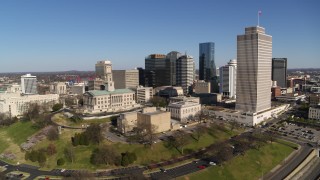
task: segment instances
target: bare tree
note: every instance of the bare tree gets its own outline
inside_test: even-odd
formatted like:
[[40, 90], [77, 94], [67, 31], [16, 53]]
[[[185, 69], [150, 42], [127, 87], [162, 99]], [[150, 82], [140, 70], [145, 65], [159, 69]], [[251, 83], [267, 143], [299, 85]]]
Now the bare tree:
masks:
[[72, 164], [75, 160], [75, 154], [74, 150], [72, 146], [67, 146], [64, 150], [64, 154], [67, 160], [69, 160]]
[[[206, 133], [207, 129], [207, 128], [201, 125], [198, 125], [194, 130], [195, 134], [194, 132], [195, 138], [198, 142], [199, 141], [201, 136]], [[192, 136], [194, 137], [193, 134]]]
[[182, 154], [183, 154], [184, 151], [184, 147], [188, 144], [189, 144], [190, 140], [190, 135], [183, 131], [178, 131], [176, 132], [169, 138], [167, 144], [168, 142], [168, 147], [172, 147], [174, 148]]

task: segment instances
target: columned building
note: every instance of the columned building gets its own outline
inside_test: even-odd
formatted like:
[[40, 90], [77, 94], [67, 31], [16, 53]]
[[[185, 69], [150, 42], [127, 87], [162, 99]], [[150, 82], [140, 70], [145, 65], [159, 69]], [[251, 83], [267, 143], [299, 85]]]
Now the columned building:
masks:
[[236, 97], [236, 87], [237, 61], [234, 59], [229, 61], [228, 65], [220, 67], [220, 87], [219, 92], [225, 97], [235, 99]]
[[237, 76], [236, 105], [236, 109], [245, 112], [254, 113], [263, 111], [271, 108], [271, 80], [272, 40], [272, 36], [265, 34], [265, 28], [257, 26], [255, 27], [249, 27], [245, 28], [245, 35], [238, 35], [237, 40]]
[[277, 85], [281, 87], [282, 88], [286, 88], [287, 86], [287, 58], [272, 58], [272, 81], [277, 81]]
[[177, 70], [177, 74], [176, 78], [177, 86], [181, 86], [183, 88], [184, 94], [189, 94], [189, 89], [192, 85], [194, 81], [195, 67], [193, 57], [189, 55], [186, 55], [182, 56], [178, 59], [176, 64]]

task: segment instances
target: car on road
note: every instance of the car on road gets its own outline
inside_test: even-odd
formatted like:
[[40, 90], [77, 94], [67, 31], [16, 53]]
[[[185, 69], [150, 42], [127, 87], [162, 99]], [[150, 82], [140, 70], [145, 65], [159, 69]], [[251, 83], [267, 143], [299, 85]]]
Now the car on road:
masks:
[[207, 167], [203, 165], [199, 165], [201, 166], [197, 166], [197, 168], [201, 169], [205, 169]]
[[160, 168], [160, 171], [163, 172], [167, 172], [166, 169], [162, 168]]
[[217, 164], [215, 162], [211, 161], [210, 160], [209, 165], [215, 166]]

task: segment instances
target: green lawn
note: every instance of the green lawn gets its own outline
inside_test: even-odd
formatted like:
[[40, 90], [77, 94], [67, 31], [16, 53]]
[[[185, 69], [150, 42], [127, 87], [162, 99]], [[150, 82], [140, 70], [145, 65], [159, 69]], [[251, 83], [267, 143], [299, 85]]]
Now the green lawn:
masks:
[[213, 166], [201, 171], [179, 178], [181, 180], [189, 180], [195, 179], [193, 180], [199, 179], [204, 180], [221, 179], [230, 180], [241, 179], [252, 180], [260, 178], [263, 172], [264, 175], [277, 165], [287, 156], [293, 151], [293, 149], [285, 145], [277, 143], [273, 143], [271, 144], [266, 144], [265, 146], [261, 147], [260, 151], [254, 150], [250, 150], [243, 156], [238, 156], [228, 162], [222, 166]]
[[109, 118], [96, 119], [84, 120], [80, 122], [76, 123], [72, 121], [66, 117], [61, 113], [59, 113], [53, 116], [52, 120], [58, 124], [67, 126], [76, 127], [81, 127], [83, 125], [87, 125], [93, 123], [101, 123], [110, 122], [111, 120], [110, 116]]
[[32, 122], [28, 121], [20, 121], [8, 127], [1, 128], [0, 132], [1, 131], [6, 131], [7, 136], [11, 138], [13, 142], [19, 145], [24, 142], [26, 142], [27, 138], [29, 137], [38, 131], [39, 129], [33, 127], [33, 126]]

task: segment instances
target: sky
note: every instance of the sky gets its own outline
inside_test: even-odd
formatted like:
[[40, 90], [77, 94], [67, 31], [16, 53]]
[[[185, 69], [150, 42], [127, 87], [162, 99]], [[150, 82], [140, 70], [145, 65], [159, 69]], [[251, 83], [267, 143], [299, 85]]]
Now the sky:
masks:
[[244, 33], [244, 28], [257, 25], [257, 14], [261, 9], [260, 25], [266, 29], [266, 33], [273, 36], [273, 57], [288, 57], [288, 68], [320, 68], [320, 0], [225, 0], [107, 0], [9, 0], [0, 0], [0, 72], [37, 72], [75, 70], [93, 70], [96, 62], [102, 60], [110, 60], [113, 64], [113, 69], [131, 69], [137, 67], [144, 67], [144, 58], [150, 54], [166, 54], [173, 50], [193, 56], [198, 70], [199, 43], [206, 42], [215, 42], [215, 59], [217, 67], [223, 66], [231, 59], [236, 58], [236, 36]]

